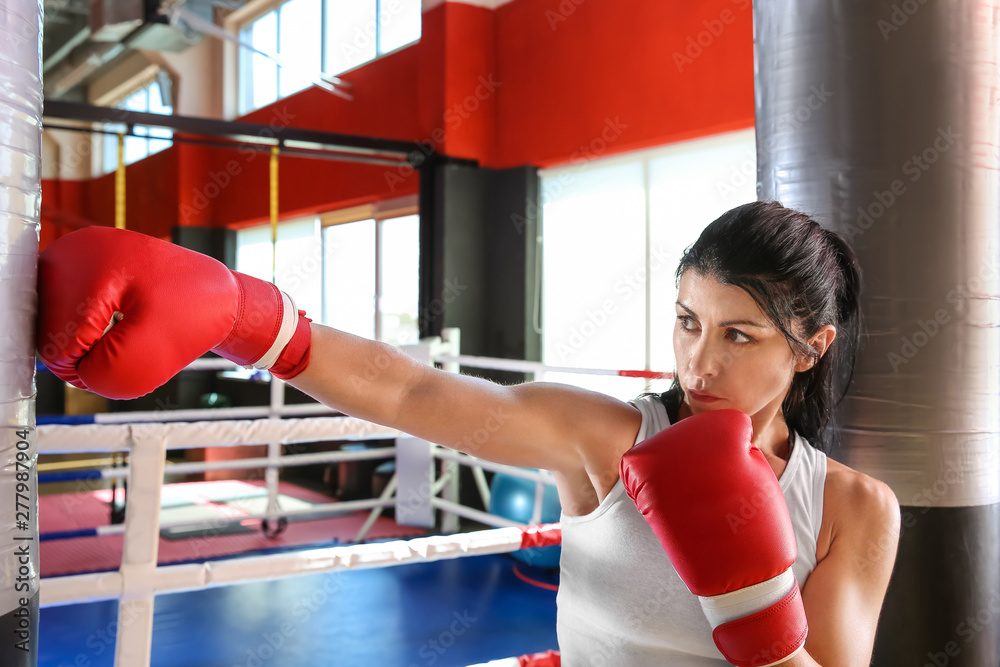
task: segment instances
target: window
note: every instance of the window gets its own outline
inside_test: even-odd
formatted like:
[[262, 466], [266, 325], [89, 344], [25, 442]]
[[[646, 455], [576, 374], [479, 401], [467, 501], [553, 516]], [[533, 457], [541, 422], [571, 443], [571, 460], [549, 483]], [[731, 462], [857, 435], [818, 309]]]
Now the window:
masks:
[[419, 215], [411, 215], [386, 220], [381, 224], [379, 238], [380, 275], [381, 279], [378, 291], [379, 299], [379, 339], [396, 345], [417, 343], [419, 339], [418, 305], [419, 295]]
[[[291, 295], [298, 307], [305, 310], [312, 319], [353, 334], [398, 345], [418, 343], [419, 215], [383, 217], [376, 213], [374, 217], [326, 225], [319, 217], [281, 223], [278, 228], [276, 271], [276, 285]], [[237, 270], [270, 282], [272, 274], [271, 233], [269, 224], [237, 231]]]
[[[311, 319], [319, 319], [321, 311], [322, 248], [318, 218], [311, 217], [302, 220], [285, 222], [278, 225], [276, 257], [273, 262], [273, 273], [277, 287], [291, 295], [299, 309], [305, 310]], [[272, 281], [272, 246], [270, 225], [262, 225], [237, 231], [236, 270], [268, 282]]]
[[324, 322], [349, 333], [398, 345], [416, 343], [419, 339], [418, 313], [419, 283], [419, 215], [381, 219], [368, 219], [324, 227]]
[[[172, 130], [164, 128], [155, 128], [137, 125], [132, 129], [137, 136], [126, 136], [124, 144], [124, 164], [131, 164], [150, 155], [158, 152], [172, 145]], [[172, 114], [173, 110], [162, 98], [160, 85], [155, 81], [132, 93], [115, 107], [131, 111], [156, 113], [167, 115]], [[118, 135], [108, 133], [104, 138], [104, 171], [109, 174], [118, 168]], [[126, 131], [125, 124], [105, 124], [104, 129], [110, 132]]]
[[324, 274], [324, 303], [323, 322], [347, 332], [370, 339], [376, 339], [376, 317], [376, 222], [371, 219], [329, 226], [325, 229], [323, 239], [327, 264]]
[[280, 68], [270, 58], [246, 49], [240, 51], [240, 115], [244, 114], [308, 87], [321, 72], [335, 76], [419, 39], [421, 32], [421, 0], [288, 0], [243, 27], [241, 39], [260, 51], [276, 55], [284, 65]]
[[[624, 370], [650, 368], [661, 372], [674, 370], [672, 339], [676, 293], [673, 274], [685, 248], [696, 240], [702, 229], [719, 215], [734, 206], [756, 199], [756, 147], [752, 129], [542, 172], [543, 258], [543, 361], [549, 365]], [[545, 373], [545, 379], [583, 386], [627, 400], [644, 391], [661, 391], [670, 385], [668, 381], [647, 382], [642, 379]]]

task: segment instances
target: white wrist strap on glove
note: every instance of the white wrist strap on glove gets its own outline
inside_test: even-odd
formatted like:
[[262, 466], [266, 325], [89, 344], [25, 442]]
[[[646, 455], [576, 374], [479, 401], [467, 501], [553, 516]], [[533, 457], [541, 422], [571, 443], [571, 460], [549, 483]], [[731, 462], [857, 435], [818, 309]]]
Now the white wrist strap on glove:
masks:
[[699, 597], [702, 608], [713, 629], [730, 621], [746, 617], [770, 607], [782, 600], [791, 592], [797, 582], [790, 567], [783, 573], [773, 578], [757, 584], [725, 594], [707, 597]]
[[270, 348], [262, 357], [252, 364], [253, 368], [264, 370], [270, 369], [274, 365], [281, 353], [290, 341], [296, 329], [298, 322], [298, 311], [294, 302], [288, 294], [279, 291], [282, 301], [282, 311], [281, 322], [278, 333]]

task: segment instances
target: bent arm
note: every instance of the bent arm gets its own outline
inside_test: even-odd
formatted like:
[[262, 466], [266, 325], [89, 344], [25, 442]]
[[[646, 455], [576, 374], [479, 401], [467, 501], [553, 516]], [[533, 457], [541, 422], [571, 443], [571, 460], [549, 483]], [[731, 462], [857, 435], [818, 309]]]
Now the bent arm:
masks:
[[512, 465], [562, 471], [578, 470], [594, 458], [615, 457], [632, 445], [641, 420], [636, 408], [605, 395], [565, 385], [550, 383], [529, 383], [505, 387], [483, 379], [449, 373], [419, 363], [391, 345], [365, 339], [312, 322], [312, 359], [305, 371], [288, 382], [319, 401], [353, 416], [377, 423], [489, 460]]
[[[809, 576], [802, 591], [802, 598], [810, 624], [806, 648], [815, 661], [825, 666], [839, 665], [861, 667], [871, 664], [878, 621], [895, 562], [899, 539], [901, 519], [898, 501], [890, 488], [883, 483], [857, 473], [840, 493], [846, 499], [837, 504], [826, 503], [827, 508], [839, 506], [843, 508], [836, 511], [843, 521], [841, 527], [835, 529], [829, 553], [816, 566]], [[789, 667], [798, 667], [799, 663], [789, 663]]]

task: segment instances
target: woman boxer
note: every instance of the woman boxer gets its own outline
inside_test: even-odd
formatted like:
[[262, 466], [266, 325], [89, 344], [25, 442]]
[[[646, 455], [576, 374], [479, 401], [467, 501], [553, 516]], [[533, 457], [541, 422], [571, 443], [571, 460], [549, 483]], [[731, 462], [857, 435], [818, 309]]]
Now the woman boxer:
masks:
[[[836, 401], [834, 369], [853, 367], [859, 336], [860, 271], [849, 245], [805, 215], [772, 202], [756, 202], [734, 208], [709, 225], [680, 261], [673, 341], [677, 365], [673, 386], [661, 396], [643, 396], [627, 403], [596, 393], [550, 382], [505, 386], [420, 365], [392, 346], [357, 337], [311, 322], [271, 285], [230, 271], [214, 260], [138, 234], [103, 228], [87, 228], [52, 243], [40, 259], [38, 352], [49, 368], [69, 382], [109, 397], [128, 398], [148, 393], [208, 349], [239, 363], [265, 368], [322, 402], [343, 411], [492, 461], [553, 471], [564, 513], [558, 629], [564, 665], [699, 666], [737, 664], [868, 666], [877, 622], [894, 561], [899, 527], [899, 506], [888, 486], [829, 459], [816, 447], [827, 447], [824, 430]], [[757, 521], [778, 516], [794, 562], [773, 563], [791, 573], [765, 582], [748, 574], [749, 588], [778, 594], [764, 600], [694, 597], [690, 580], [682, 582], [656, 536], [664, 530], [689, 544], [703, 568], [722, 561], [658, 521], [656, 507], [644, 517], [623, 491], [621, 459], [639, 442], [660, 434], [680, 434], [656, 453], [658, 463], [642, 482], [669, 488], [686, 474], [706, 481], [692, 486], [691, 507], [714, 508], [713, 488], [733, 488], [699, 463], [718, 452], [719, 440], [750, 440], [756, 448], [733, 449], [764, 457], [775, 477], [755, 478], [765, 490], [776, 478], [782, 494], [747, 493], [739, 512], [720, 517], [737, 537], [752, 531]], [[736, 429], [720, 436], [710, 413], [733, 414], [744, 412], [753, 431]], [[737, 467], [732, 483], [747, 478], [747, 467]], [[701, 430], [679, 429], [691, 417]], [[756, 542], [747, 552], [771, 549]]]

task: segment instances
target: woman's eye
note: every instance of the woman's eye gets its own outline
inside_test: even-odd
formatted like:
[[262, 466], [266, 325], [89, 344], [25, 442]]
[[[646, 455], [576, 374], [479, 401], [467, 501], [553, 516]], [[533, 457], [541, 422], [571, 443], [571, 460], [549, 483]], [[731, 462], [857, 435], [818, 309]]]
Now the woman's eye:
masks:
[[[755, 342], [752, 338], [746, 334], [736, 329], [728, 329], [726, 336], [732, 336], [732, 341], [743, 344]], [[688, 326], [694, 320], [689, 316], [679, 315], [676, 319], [682, 330], [687, 331], [693, 331], [693, 329]]]
[[728, 332], [735, 335], [733, 336], [742, 338], [742, 341], [748, 343], [753, 341], [749, 336], [738, 330], [733, 329]]

